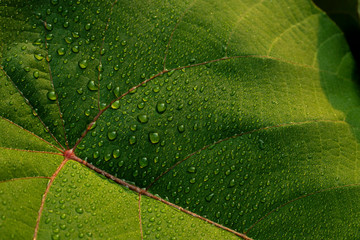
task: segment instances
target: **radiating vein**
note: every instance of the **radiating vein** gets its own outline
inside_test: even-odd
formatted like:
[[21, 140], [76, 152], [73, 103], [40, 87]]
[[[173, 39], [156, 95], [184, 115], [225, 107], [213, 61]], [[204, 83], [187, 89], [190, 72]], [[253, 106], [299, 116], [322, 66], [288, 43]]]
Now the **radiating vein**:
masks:
[[45, 203], [46, 198], [55, 179], [58, 175], [61, 170], [65, 165], [68, 160], [66, 157], [61, 163], [54, 173], [50, 178], [50, 180], [44, 193], [42, 198], [40, 207], [38, 213], [36, 224], [34, 232], [33, 240], [36, 240], [37, 238], [41, 218]]
[[8, 119], [1, 116], [0, 117], [1, 119], [5, 120], [11, 124], [30, 134], [44, 142], [49, 145], [58, 150], [59, 152], [63, 152], [64, 151], [60, 149], [51, 143], [42, 138], [34, 133], [29, 131], [29, 130], [26, 129], [15, 123]]
[[50, 177], [44, 176], [33, 176], [31, 177], [24, 177], [9, 179], [1, 181], [0, 182], [1, 183], [9, 182], [13, 181], [24, 180], [39, 179], [50, 179]]
[[161, 178], [169, 172], [190, 158], [196, 154], [210, 147], [229, 140], [246, 135], [261, 131], [266, 130], [283, 127], [294, 126], [312, 123], [326, 122], [337, 123], [346, 123], [345, 121], [337, 120], [307, 120], [309, 121], [297, 122], [292, 122], [275, 125], [260, 128], [251, 130], [247, 132], [236, 134], [232, 136], [222, 139], [219, 140], [211, 144], [209, 144], [194, 152], [188, 155], [183, 159], [177, 162], [172, 166], [155, 178], [155, 180], [146, 187], [146, 190], [148, 190]]
[[[240, 58], [250, 58], [269, 59], [286, 63], [292, 65], [311, 69], [331, 74], [336, 75], [336, 73], [326, 70], [322, 70], [312, 66], [289, 61], [280, 58], [264, 55], [239, 55], [241, 56], [225, 57], [208, 61], [191, 65], [184, 66], [171, 69], [165, 69], [162, 71], [145, 80], [137, 85], [131, 88], [126, 92], [121, 95], [117, 98], [113, 99], [106, 107], [100, 110], [93, 120], [87, 127], [72, 149], [75, 150], [79, 143], [80, 143], [90, 130], [91, 128], [103, 113], [108, 109], [109, 109], [114, 102], [123, 98], [138, 88], [158, 77], [164, 74], [169, 72], [178, 71], [183, 69], [196, 67], [204, 65], [211, 63]], [[338, 76], [339, 78], [350, 81], [350, 79]]]
[[[10, 77], [3, 68], [4, 67], [0, 66], [1, 71], [3, 71], [3, 72], [12, 84], [24, 99], [27, 104], [32, 110], [32, 111], [36, 113], [36, 112], [33, 106], [32, 106], [30, 102], [24, 95], [16, 85]], [[41, 123], [49, 133], [51, 136], [60, 147], [61, 148], [64, 150], [65, 149], [52, 133], [45, 123], [42, 120], [39, 115], [40, 114], [36, 114], [36, 116]]]
[[110, 174], [109, 173], [98, 168], [84, 160], [74, 155], [72, 155], [71, 159], [76, 161], [84, 165], [90, 169], [102, 175], [123, 186], [133, 191], [145, 196], [152, 198], [177, 209], [185, 213], [209, 223], [217, 227], [230, 232], [246, 240], [253, 240], [245, 235], [247, 234], [240, 233], [234, 230], [212, 221], [188, 210], [176, 205], [157, 196], [149, 192], [145, 189], [140, 188], [136, 186], [126, 182]]

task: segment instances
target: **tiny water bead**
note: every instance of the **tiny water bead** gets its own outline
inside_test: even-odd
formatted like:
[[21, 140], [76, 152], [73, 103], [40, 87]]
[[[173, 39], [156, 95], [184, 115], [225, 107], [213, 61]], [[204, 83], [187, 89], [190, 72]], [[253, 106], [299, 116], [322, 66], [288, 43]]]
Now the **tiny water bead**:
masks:
[[131, 145], [135, 144], [137, 140], [136, 141], [136, 136], [130, 136], [129, 141], [129, 142]]
[[57, 98], [55, 91], [49, 91], [47, 94], [47, 98], [52, 101], [55, 101]]
[[59, 48], [57, 51], [58, 55], [62, 56], [65, 55], [65, 48]]
[[38, 71], [34, 71], [33, 73], [33, 77], [37, 79], [39, 78], [39, 72]]
[[93, 91], [97, 91], [98, 90], [98, 86], [95, 82], [95, 81], [92, 80], [88, 82], [87, 86], [89, 90]]
[[158, 113], [162, 113], [165, 112], [167, 107], [166, 108], [166, 103], [162, 102], [158, 102], [156, 106], [156, 109]]
[[149, 163], [147, 158], [145, 157], [143, 157], [139, 159], [139, 162], [140, 168], [144, 168], [144, 167], [148, 166]]
[[180, 125], [177, 127], [179, 132], [182, 133], [185, 131], [185, 126], [184, 125]]
[[119, 100], [115, 101], [114, 103], [112, 103], [111, 107], [112, 109], [116, 109], [120, 108], [121, 104]]
[[89, 23], [88, 22], [85, 26], [85, 30], [87, 30], [87, 31], [91, 29], [91, 24]]
[[188, 166], [187, 172], [191, 173], [195, 173], [196, 172], [196, 168], [194, 166], [190, 166], [189, 168]]
[[72, 48], [72, 52], [77, 53], [79, 52], [79, 46], [73, 46]]
[[149, 120], [148, 116], [145, 114], [140, 114], [142, 115], [138, 115], [138, 117], [137, 117], [139, 122], [143, 123], [147, 123]]
[[149, 139], [151, 143], [155, 144], [159, 142], [160, 141], [160, 137], [158, 133], [156, 132], [153, 132], [149, 133]]
[[112, 154], [114, 158], [116, 158], [120, 157], [121, 154], [120, 149], [117, 149], [113, 150]]
[[109, 131], [108, 134], [108, 139], [112, 141], [116, 139], [117, 135], [117, 132], [115, 131]]
[[86, 69], [88, 65], [88, 64], [87, 60], [80, 60], [78, 63], [79, 67], [82, 69]]
[[79, 214], [81, 214], [85, 211], [80, 207], [77, 207], [76, 209], [75, 207], [75, 211]]
[[35, 59], [39, 61], [41, 61], [44, 57], [43, 58], [42, 54], [34, 54]]

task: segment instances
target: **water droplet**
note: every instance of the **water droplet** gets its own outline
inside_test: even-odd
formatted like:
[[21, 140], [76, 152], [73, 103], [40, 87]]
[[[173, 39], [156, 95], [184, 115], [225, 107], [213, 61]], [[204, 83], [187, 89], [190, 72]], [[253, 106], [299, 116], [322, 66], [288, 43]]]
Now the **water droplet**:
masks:
[[187, 172], [191, 173], [195, 173], [196, 172], [196, 168], [194, 166], [190, 166], [189, 168], [188, 166]]
[[149, 120], [148, 116], [144, 114], [140, 114], [142, 115], [138, 115], [138, 117], [137, 117], [139, 121], [139, 122], [143, 123], [147, 123]]
[[205, 197], [207, 198], [205, 198], [207, 202], [211, 202], [212, 198], [213, 200], [214, 194], [215, 193], [212, 193], [207, 196]]
[[156, 109], [158, 113], [162, 113], [166, 111], [167, 105], [166, 107], [166, 103], [162, 102], [158, 102], [156, 106]]
[[259, 148], [262, 150], [266, 149], [265, 148], [264, 141], [260, 139], [259, 142]]
[[158, 133], [156, 132], [151, 132], [153, 133], [149, 133], [149, 139], [151, 142], [151, 143], [155, 144], [159, 142], [160, 141], [160, 137]]
[[117, 97], [119, 97], [121, 93], [120, 94], [120, 89], [121, 88], [117, 87], [113, 90], [114, 95]]
[[91, 24], [89, 23], [88, 22], [85, 26], [85, 30], [87, 30], [87, 31], [91, 29]]
[[49, 91], [47, 94], [47, 98], [52, 101], [55, 101], [57, 99], [56, 94], [54, 91]]
[[65, 39], [66, 43], [71, 44], [73, 42], [73, 38], [71, 37], [65, 37]]
[[84, 212], [82, 208], [78, 207], [74, 210], [78, 213], [81, 214]]
[[143, 109], [145, 106], [144, 102], [142, 102], [137, 105], [137, 106], [139, 109]]
[[92, 110], [88, 109], [84, 111], [84, 113], [86, 116], [90, 116], [91, 111]]
[[42, 54], [34, 54], [35, 59], [39, 61], [41, 61], [44, 57], [43, 58]]
[[121, 154], [120, 149], [115, 149], [115, 151], [114, 149], [112, 153], [114, 158], [118, 158], [120, 155]]
[[116, 109], [120, 108], [121, 105], [119, 100], [115, 101], [114, 103], [112, 103], [111, 107], [112, 109]]
[[72, 32], [72, 36], [75, 38], [79, 38], [80, 37], [78, 32]]
[[229, 183], [228, 187], [234, 187], [235, 185], [235, 179], [232, 179]]
[[139, 164], [141, 168], [143, 168], [147, 166], [148, 166], [148, 159], [145, 157], [139, 159]]
[[91, 80], [91, 81], [88, 82], [87, 86], [89, 90], [93, 91], [97, 91], [98, 89], [97, 83], [96, 85], [95, 82]]
[[137, 130], [137, 126], [138, 125], [134, 124], [130, 126], [130, 130], [132, 131], [136, 131]]
[[180, 133], [183, 133], [185, 130], [185, 126], [183, 125], [179, 125], [177, 128]]
[[39, 72], [38, 71], [34, 71], [33, 74], [34, 78], [38, 79], [39, 77]]
[[78, 63], [79, 67], [82, 69], [86, 69], [88, 65], [87, 60], [83, 59], [85, 60], [80, 60]]
[[53, 28], [52, 24], [48, 23], [45, 23], [45, 28], [49, 31], [51, 31]]
[[51, 41], [54, 37], [54, 35], [52, 34], [47, 34], [46, 36], [46, 40], [49, 41]]
[[136, 143], [136, 136], [130, 136], [129, 141], [130, 144], [132, 145]]
[[79, 51], [79, 46], [75, 45], [77, 46], [73, 46], [72, 49], [72, 50], [74, 53], [78, 53]]
[[109, 131], [108, 134], [108, 139], [112, 141], [115, 139], [116, 139], [117, 135], [117, 132], [115, 131]]
[[57, 51], [58, 55], [62, 56], [65, 55], [65, 48], [59, 48]]

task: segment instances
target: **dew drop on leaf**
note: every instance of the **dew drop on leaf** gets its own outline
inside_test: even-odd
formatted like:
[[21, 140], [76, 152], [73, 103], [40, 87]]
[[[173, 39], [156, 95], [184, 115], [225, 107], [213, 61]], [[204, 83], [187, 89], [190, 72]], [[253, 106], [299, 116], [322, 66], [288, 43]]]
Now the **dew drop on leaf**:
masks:
[[162, 102], [158, 102], [156, 106], [156, 109], [158, 113], [162, 113], [166, 111], [166, 103]]
[[117, 135], [117, 132], [115, 131], [109, 131], [107, 137], [108, 135], [108, 139], [112, 141], [116, 139]]
[[78, 63], [79, 67], [82, 69], [86, 69], [88, 65], [87, 60], [80, 60]]
[[39, 77], [39, 72], [38, 71], [34, 71], [33, 74], [34, 78], [38, 79]]
[[148, 166], [148, 159], [145, 157], [143, 157], [139, 159], [139, 164], [141, 168], [143, 168], [147, 166]]
[[117, 87], [113, 90], [114, 95], [117, 97], [119, 97], [121, 93], [120, 94], [120, 89], [121, 88]]
[[189, 168], [188, 166], [187, 172], [191, 173], [195, 173], [196, 172], [196, 168], [194, 166], [190, 166]]
[[139, 122], [143, 123], [147, 123], [149, 120], [148, 116], [145, 114], [140, 114], [142, 115], [138, 115], [138, 117], [137, 117]]
[[80, 214], [82, 214], [84, 212], [82, 208], [78, 207], [74, 209], [76, 210], [75, 211]]
[[129, 141], [130, 144], [132, 145], [136, 143], [136, 136], [130, 136]]
[[66, 43], [71, 44], [73, 42], [73, 38], [71, 37], [65, 37], [65, 39]]
[[229, 183], [228, 187], [234, 187], [235, 185], [235, 179], [232, 179]]
[[113, 150], [112, 154], [114, 158], [118, 158], [120, 155], [121, 154], [120, 149], [117, 149]]
[[57, 51], [58, 55], [62, 56], [65, 55], [65, 49], [63, 48], [59, 48]]
[[92, 80], [90, 80], [87, 85], [88, 89], [92, 91], [97, 91], [98, 89], [97, 83], [96, 85], [95, 82]]
[[45, 26], [46, 30], [51, 31], [53, 28], [52, 24], [48, 23], [46, 23]]
[[85, 26], [85, 30], [87, 30], [87, 31], [91, 29], [91, 24], [89, 23], [88, 22]]
[[41, 61], [44, 57], [40, 54], [34, 54], [35, 59], [39, 61]]
[[77, 46], [73, 46], [72, 48], [72, 52], [77, 53], [79, 52], [79, 46], [75, 45]]
[[177, 128], [180, 133], [183, 133], [185, 130], [185, 126], [183, 125], [179, 125]]
[[112, 109], [116, 109], [120, 108], [120, 104], [121, 105], [119, 100], [115, 101], [114, 103], [112, 103], [111, 107]]
[[206, 199], [207, 202], [211, 202], [212, 198], [213, 200], [214, 194], [215, 193], [210, 193], [212, 194], [207, 195], [205, 199]]
[[160, 141], [160, 137], [158, 133], [156, 132], [153, 132], [149, 133], [149, 139], [151, 143], [155, 144], [159, 142]]
[[49, 91], [47, 94], [47, 98], [52, 101], [55, 101], [57, 99], [56, 94], [54, 91]]

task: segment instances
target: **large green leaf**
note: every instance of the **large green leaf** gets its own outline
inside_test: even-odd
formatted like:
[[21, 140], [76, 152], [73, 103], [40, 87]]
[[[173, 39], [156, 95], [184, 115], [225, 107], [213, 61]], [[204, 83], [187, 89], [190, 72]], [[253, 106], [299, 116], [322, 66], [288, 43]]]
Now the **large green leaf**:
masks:
[[336, 25], [309, 0], [274, 1], [218, 0], [124, 1], [0, 0], [1, 52], [0, 91], [0, 125], [2, 136], [0, 140], [0, 234], [3, 239], [234, 239], [355, 239], [360, 237], [358, 222], [360, 206], [359, 196], [360, 100], [354, 61], [343, 35]]
[[325, 11], [330, 18], [337, 24], [344, 33], [344, 35], [347, 40], [354, 57], [360, 67], [360, 48], [359, 44], [360, 38], [360, 0], [335, 0], [331, 1], [323, 0], [313, 0], [315, 4], [317, 4], [321, 9]]

